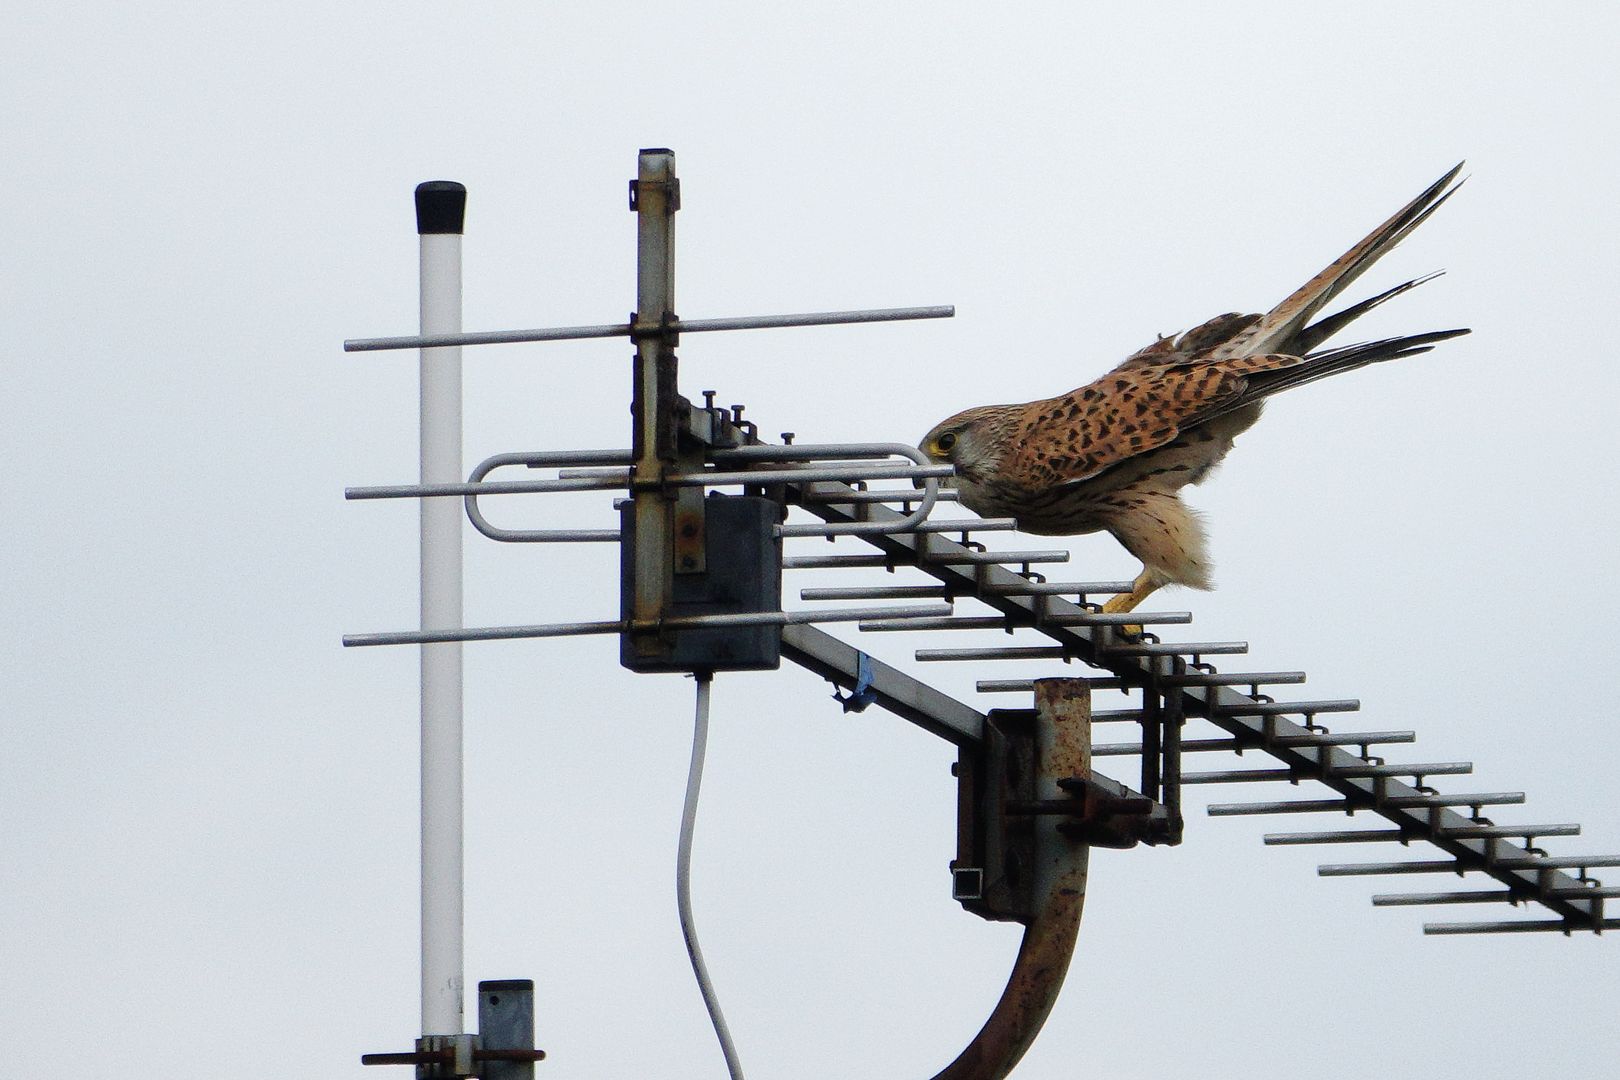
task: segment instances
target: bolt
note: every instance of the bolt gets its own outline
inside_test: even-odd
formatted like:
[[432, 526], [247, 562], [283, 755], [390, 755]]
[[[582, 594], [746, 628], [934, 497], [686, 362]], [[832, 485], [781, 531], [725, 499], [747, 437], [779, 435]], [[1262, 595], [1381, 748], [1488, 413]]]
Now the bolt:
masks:
[[791, 445], [796, 433], [792, 432], [782, 432], [781, 435], [784, 445]]
[[711, 390], [703, 390], [702, 394], [705, 400], [705, 408], [709, 410], [714, 410], [714, 400], [717, 395], [717, 391]]
[[683, 569], [693, 569], [698, 564], [694, 556], [682, 556], [681, 563]]
[[687, 522], [681, 528], [680, 533], [683, 538], [689, 539], [695, 537], [698, 531], [696, 524], [691, 522]]
[[744, 405], [740, 404], [734, 404], [731, 406], [732, 414], [732, 422], [735, 424], [741, 424], [744, 411]]

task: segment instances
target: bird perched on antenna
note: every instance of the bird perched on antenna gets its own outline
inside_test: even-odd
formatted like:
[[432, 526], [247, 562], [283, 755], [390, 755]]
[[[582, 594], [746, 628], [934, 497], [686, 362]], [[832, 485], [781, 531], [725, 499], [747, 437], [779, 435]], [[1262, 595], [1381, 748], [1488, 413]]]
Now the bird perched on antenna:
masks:
[[1107, 530], [1144, 565], [1130, 592], [1113, 597], [1104, 611], [1130, 612], [1159, 587], [1172, 583], [1207, 589], [1212, 585], [1204, 529], [1178, 491], [1201, 480], [1225, 457], [1237, 436], [1258, 421], [1266, 398], [1290, 388], [1371, 364], [1430, 351], [1435, 343], [1470, 332], [1466, 329], [1436, 331], [1313, 351], [1359, 316], [1437, 275], [1406, 282], [1313, 323], [1311, 318], [1455, 193], [1460, 164], [1266, 315], [1224, 314], [1175, 337], [1164, 337], [1133, 354], [1106, 376], [1063, 395], [1022, 404], [984, 406], [965, 410], [935, 426], [919, 445], [930, 458], [955, 465], [960, 502], [982, 516], [1016, 518], [1020, 530], [1045, 535], [1072, 535]]

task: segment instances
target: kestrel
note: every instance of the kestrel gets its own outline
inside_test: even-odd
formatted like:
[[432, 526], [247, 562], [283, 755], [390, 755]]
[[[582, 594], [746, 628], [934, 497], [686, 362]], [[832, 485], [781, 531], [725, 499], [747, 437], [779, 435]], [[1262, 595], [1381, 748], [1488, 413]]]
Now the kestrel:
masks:
[[1313, 323], [1309, 320], [1454, 193], [1460, 164], [1266, 315], [1226, 313], [1181, 334], [1160, 339], [1133, 354], [1110, 373], [1065, 395], [1021, 404], [984, 406], [963, 411], [932, 428], [919, 445], [930, 458], [955, 465], [960, 502], [982, 516], [1015, 518], [1021, 530], [1046, 535], [1072, 535], [1107, 530], [1144, 565], [1130, 592], [1113, 597], [1105, 611], [1130, 612], [1159, 587], [1174, 583], [1207, 590], [1211, 584], [1205, 532], [1199, 517], [1179, 497], [1180, 488], [1201, 482], [1231, 449], [1235, 437], [1257, 422], [1266, 398], [1287, 389], [1377, 362], [1428, 352], [1435, 343], [1470, 332], [1466, 328], [1438, 331], [1312, 351], [1356, 318], [1436, 275], [1406, 282]]

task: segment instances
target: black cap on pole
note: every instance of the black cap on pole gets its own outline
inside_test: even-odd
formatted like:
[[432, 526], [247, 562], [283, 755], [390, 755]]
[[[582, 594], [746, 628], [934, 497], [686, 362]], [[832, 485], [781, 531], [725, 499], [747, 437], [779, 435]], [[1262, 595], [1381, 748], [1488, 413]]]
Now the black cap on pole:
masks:
[[422, 235], [433, 234], [459, 234], [463, 232], [466, 197], [466, 187], [460, 183], [453, 181], [430, 181], [419, 184], [415, 190], [415, 202], [418, 233]]

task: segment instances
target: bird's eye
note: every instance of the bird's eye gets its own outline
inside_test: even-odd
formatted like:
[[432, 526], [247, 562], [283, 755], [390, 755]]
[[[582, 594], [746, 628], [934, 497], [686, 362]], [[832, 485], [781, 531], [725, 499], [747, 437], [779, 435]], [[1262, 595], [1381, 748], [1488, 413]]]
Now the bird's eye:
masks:
[[943, 452], [950, 452], [955, 446], [957, 442], [957, 434], [950, 432], [942, 434], [935, 442], [939, 450]]

